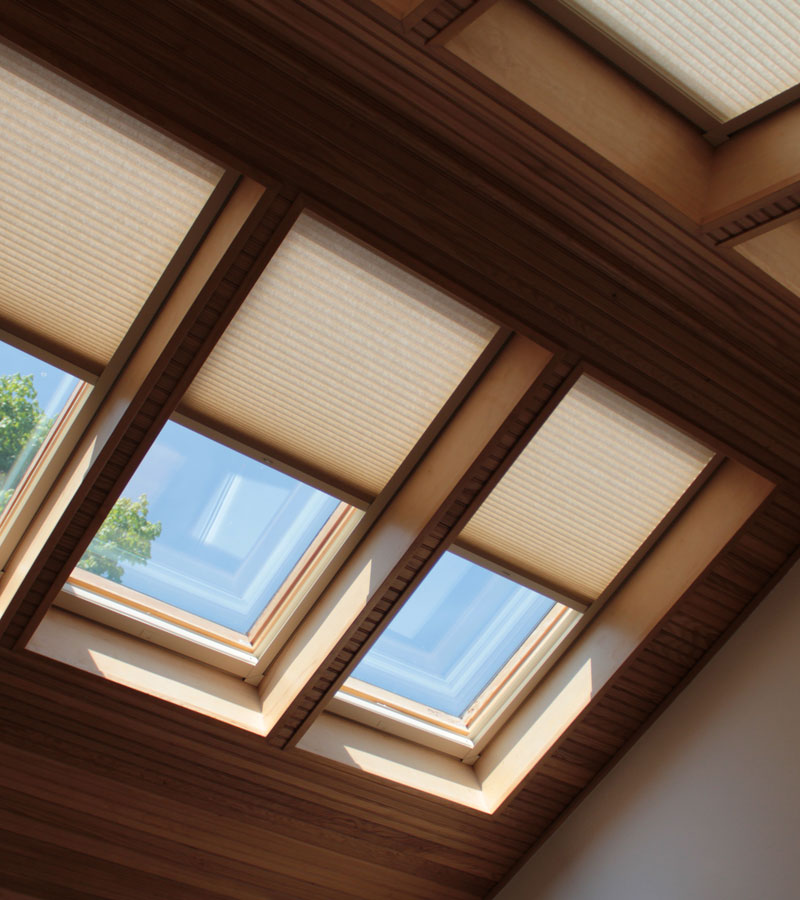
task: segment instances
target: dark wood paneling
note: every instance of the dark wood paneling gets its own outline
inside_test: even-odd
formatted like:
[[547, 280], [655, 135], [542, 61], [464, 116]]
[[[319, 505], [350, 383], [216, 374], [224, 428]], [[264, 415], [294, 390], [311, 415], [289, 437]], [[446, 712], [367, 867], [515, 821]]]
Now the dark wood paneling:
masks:
[[[84, 872], [87, 890], [104, 890], [106, 872], [121, 897], [211, 897], [363, 898], [475, 898], [483, 895], [525, 845], [525, 837], [507, 828], [495, 829], [490, 817], [406, 794], [392, 787], [338, 771], [297, 750], [288, 754], [270, 749], [262, 739], [32, 655], [3, 653], [0, 657], [0, 735], [4, 764], [0, 784], [3, 800], [0, 826], [23, 836], [45, 864], [18, 874], [20, 890], [44, 880], [55, 887], [37, 896], [57, 897], [55, 885], [70, 884]], [[159, 888], [149, 895], [144, 888], [151, 880]]]

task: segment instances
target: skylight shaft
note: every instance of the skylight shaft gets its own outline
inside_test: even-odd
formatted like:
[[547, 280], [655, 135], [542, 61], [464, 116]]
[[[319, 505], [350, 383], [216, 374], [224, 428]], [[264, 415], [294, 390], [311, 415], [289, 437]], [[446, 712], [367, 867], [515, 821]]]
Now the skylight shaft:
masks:
[[556, 604], [553, 600], [451, 553], [445, 553], [412, 595], [353, 673], [356, 678], [452, 716], [461, 716], [476, 698]]
[[800, 82], [800, 57], [796, 51], [800, 40], [800, 5], [779, 0], [565, 0], [565, 4], [583, 15], [707, 109], [721, 121], [732, 119]]
[[243, 634], [250, 629], [340, 505], [341, 501], [176, 423], [169, 421], [140, 465], [82, 559], [78, 567], [177, 608]]

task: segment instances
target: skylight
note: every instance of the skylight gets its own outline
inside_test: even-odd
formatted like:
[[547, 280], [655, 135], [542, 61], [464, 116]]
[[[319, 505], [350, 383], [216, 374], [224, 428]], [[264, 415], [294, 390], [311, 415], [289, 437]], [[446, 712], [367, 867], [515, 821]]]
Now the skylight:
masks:
[[0, 45], [0, 278], [0, 307], [5, 325], [47, 345], [56, 346], [74, 361], [105, 365], [188, 231], [221, 175], [220, 168], [4, 45]]
[[197, 616], [242, 633], [248, 631], [339, 507], [339, 500], [174, 422], [168, 422], [127, 486], [81, 561], [79, 567]]
[[555, 601], [451, 553], [445, 553], [426, 577], [354, 671], [353, 677], [452, 716], [461, 716], [504, 665], [556, 605]]
[[569, 594], [589, 601], [599, 596], [704, 469], [713, 455], [711, 451], [672, 426], [584, 374], [570, 390], [462, 531], [459, 543]]
[[575, 9], [698, 102], [723, 122], [752, 108], [800, 82], [800, 5], [782, 0], [565, 0], [567, 6]]
[[305, 213], [295, 224], [187, 392], [182, 410], [222, 431], [242, 435], [299, 468], [370, 500], [381, 490], [495, 334], [496, 325], [387, 259]]

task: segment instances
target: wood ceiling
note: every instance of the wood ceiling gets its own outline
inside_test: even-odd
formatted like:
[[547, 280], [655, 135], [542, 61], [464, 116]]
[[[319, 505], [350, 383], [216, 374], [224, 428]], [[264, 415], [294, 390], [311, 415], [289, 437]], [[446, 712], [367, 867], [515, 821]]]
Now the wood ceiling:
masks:
[[[139, 413], [59, 536], [38, 561], [28, 592], [2, 635], [0, 702], [2, 727], [1, 896], [55, 898], [406, 898], [484, 898], [636, 737], [768, 589], [800, 544], [800, 402], [798, 398], [800, 317], [795, 296], [714, 248], [714, 242], [575, 146], [531, 111], [530, 115], [440, 49], [442, 29], [491, 5], [483, 2], [385, 3], [385, 8], [413, 12], [404, 29], [394, 16], [364, 0], [167, 0], [163, 3], [7, 0], [0, 9], [4, 36], [218, 159], [269, 186], [257, 219], [204, 307], [140, 398]], [[328, 210], [351, 229], [510, 326], [554, 348], [557, 358], [535, 400], [542, 406], [581, 361], [617, 379], [775, 478], [780, 488], [500, 811], [493, 817], [397, 787], [280, 746], [309, 711], [302, 700], [272, 742], [14, 648], [56, 590], [93, 521], [98, 522], [173, 403], [249, 284], [253, 267], [273, 251], [298, 197]], [[329, 688], [344, 657], [316, 675], [316, 690]], [[540, 406], [530, 405], [517, 427], [521, 431]]]

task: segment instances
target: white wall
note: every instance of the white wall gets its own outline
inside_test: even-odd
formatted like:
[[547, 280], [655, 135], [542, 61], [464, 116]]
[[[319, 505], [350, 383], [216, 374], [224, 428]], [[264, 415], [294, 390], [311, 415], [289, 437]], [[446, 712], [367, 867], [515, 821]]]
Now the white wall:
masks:
[[499, 900], [782, 900], [800, 899], [800, 563], [779, 584], [694, 681], [498, 895]]

